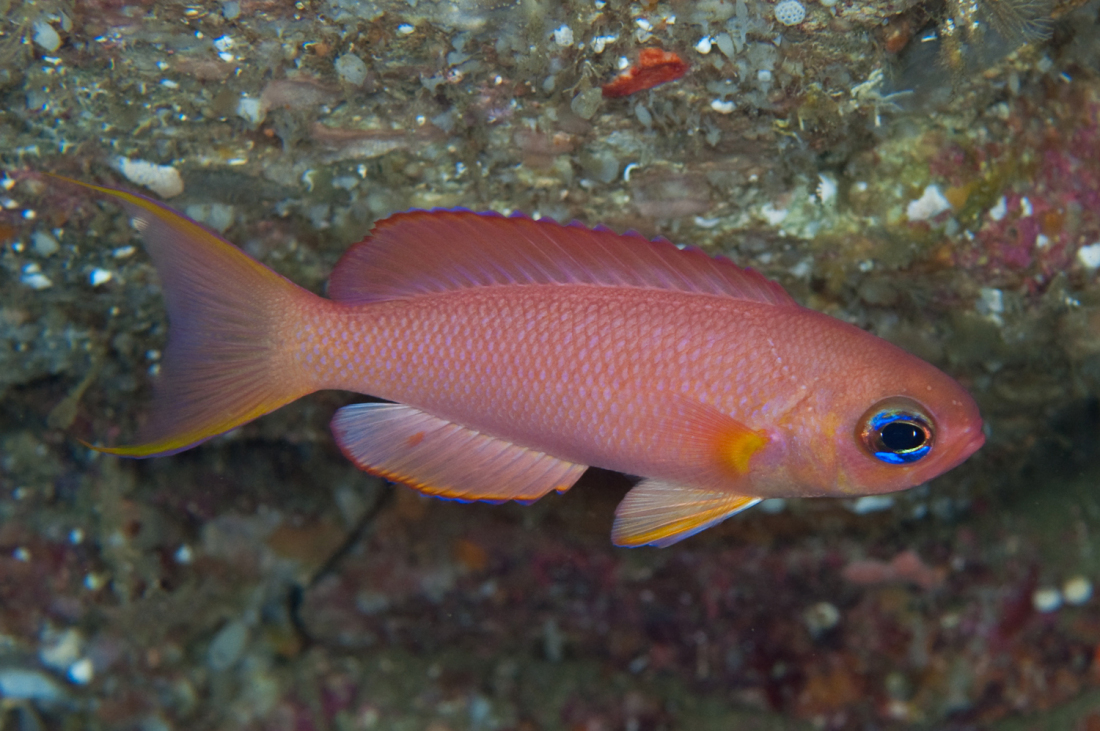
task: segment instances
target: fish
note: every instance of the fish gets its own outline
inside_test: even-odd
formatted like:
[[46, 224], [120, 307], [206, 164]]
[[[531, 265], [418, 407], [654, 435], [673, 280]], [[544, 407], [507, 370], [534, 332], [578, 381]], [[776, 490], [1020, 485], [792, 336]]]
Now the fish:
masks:
[[566, 492], [590, 465], [640, 477], [616, 508], [611, 537], [616, 546], [670, 546], [769, 498], [847, 496], [888, 493], [924, 483], [963, 462], [985, 442], [978, 406], [963, 387], [944, 372], [869, 332], [798, 304], [780, 285], [721, 256], [628, 232], [461, 209], [401, 212], [383, 219], [338, 261], [323, 297], [301, 288], [205, 227], [153, 199], [110, 187], [70, 181], [121, 206], [130, 217], [161, 280], [170, 329], [148, 416], [133, 445], [92, 447], [107, 454], [144, 459], [184, 451], [316, 391], [338, 388], [378, 399], [337, 409], [330, 426], [340, 451], [359, 468], [429, 495], [460, 501], [532, 503], [552, 491]]

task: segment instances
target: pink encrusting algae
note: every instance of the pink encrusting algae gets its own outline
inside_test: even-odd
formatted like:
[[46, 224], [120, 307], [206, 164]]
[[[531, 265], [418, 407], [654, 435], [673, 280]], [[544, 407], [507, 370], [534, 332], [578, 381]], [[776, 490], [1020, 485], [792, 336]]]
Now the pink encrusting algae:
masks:
[[[1074, 99], [1058, 104], [1072, 110], [1062, 128], [1047, 124], [1023, 125], [1015, 120], [1019, 110], [1012, 111], [1006, 139], [969, 146], [954, 142], [945, 146], [929, 163], [930, 173], [948, 186], [948, 196], [966, 226], [949, 244], [954, 265], [975, 274], [984, 283], [1003, 288], [1018, 286], [1032, 294], [1041, 293], [1061, 274], [1073, 270], [1079, 251], [1100, 239], [1100, 172], [1095, 161], [1100, 158], [1100, 104]], [[967, 218], [974, 208], [979, 214], [973, 219]]]
[[139, 445], [100, 450], [138, 458], [183, 450], [318, 389], [346, 389], [393, 401], [340, 408], [331, 424], [340, 448], [359, 467], [431, 494], [461, 500], [528, 501], [569, 488], [590, 465], [642, 476], [619, 506], [612, 535], [617, 545], [669, 545], [769, 497], [849, 495], [894, 491], [922, 483], [962, 462], [983, 443], [981, 419], [973, 401], [957, 383], [934, 367], [857, 328], [798, 305], [777, 285], [724, 259], [609, 230], [458, 210], [402, 213], [379, 222], [368, 238], [348, 251], [331, 276], [327, 300], [301, 289], [194, 222], [147, 198], [98, 186], [85, 186], [115, 199], [134, 218], [163, 282], [171, 328], [153, 410]]

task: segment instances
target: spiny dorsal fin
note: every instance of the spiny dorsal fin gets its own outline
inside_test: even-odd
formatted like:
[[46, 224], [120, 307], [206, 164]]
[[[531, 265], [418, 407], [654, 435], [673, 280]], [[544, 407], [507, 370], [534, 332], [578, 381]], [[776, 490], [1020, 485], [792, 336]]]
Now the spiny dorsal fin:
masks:
[[778, 285], [750, 269], [742, 268], [722, 257], [713, 257], [698, 249], [680, 249], [666, 239], [648, 240], [635, 232], [619, 235], [602, 226], [592, 229], [575, 222], [565, 226], [548, 219], [534, 220], [520, 214], [507, 217], [493, 213], [440, 209], [399, 213], [377, 223], [369, 237], [349, 250], [338, 264], [329, 282], [329, 295], [336, 300], [351, 304], [415, 297], [471, 287], [513, 284], [583, 284], [650, 288], [717, 295], [777, 305], [795, 305], [794, 300]]

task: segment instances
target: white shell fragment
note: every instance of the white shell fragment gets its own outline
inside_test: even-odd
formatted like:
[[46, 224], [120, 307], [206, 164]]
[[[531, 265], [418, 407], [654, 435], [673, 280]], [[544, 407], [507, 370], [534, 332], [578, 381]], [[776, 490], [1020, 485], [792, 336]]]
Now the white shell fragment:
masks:
[[231, 50], [234, 45], [234, 41], [232, 37], [228, 35], [222, 35], [212, 42], [216, 50], [222, 52]]
[[42, 290], [51, 287], [53, 283], [51, 279], [45, 275], [40, 273], [35, 272], [22, 275], [21, 280], [23, 284], [36, 290]]
[[999, 221], [1003, 219], [1007, 212], [1006, 200], [1005, 196], [1001, 196], [996, 204], [989, 209], [988, 214], [993, 221]]
[[601, 35], [593, 38], [591, 43], [593, 51], [597, 55], [602, 53], [605, 50], [606, 46], [618, 40], [616, 35]]
[[78, 660], [69, 667], [66, 673], [69, 680], [78, 685], [85, 685], [91, 682], [94, 678], [94, 664], [90, 658], [85, 657]]
[[342, 80], [355, 87], [362, 86], [366, 79], [368, 74], [368, 67], [362, 59], [353, 53], [347, 53], [338, 57], [334, 63], [334, 67], [337, 74]]
[[577, 94], [571, 102], [571, 110], [576, 114], [583, 119], [591, 119], [596, 113], [602, 102], [602, 90], [598, 87], [592, 87]]
[[775, 19], [784, 25], [789, 26], [797, 25], [803, 21], [806, 14], [805, 7], [797, 0], [782, 0], [774, 8]]
[[57, 52], [61, 44], [61, 39], [58, 33], [49, 23], [44, 20], [38, 20], [33, 25], [34, 33], [33, 38], [33, 42], [43, 50], [49, 53]]
[[573, 45], [574, 39], [574, 35], [572, 29], [567, 25], [563, 25], [556, 29], [552, 33], [555, 44], [561, 47], [568, 47]]
[[1080, 248], [1077, 253], [1078, 260], [1082, 265], [1088, 269], [1093, 270], [1100, 268], [1100, 242], [1096, 242]]
[[816, 189], [815, 194], [819, 202], [823, 204], [831, 203], [836, 197], [838, 190], [838, 185], [836, 179], [832, 175], [824, 174], [819, 174], [819, 183]]
[[714, 38], [714, 42], [722, 53], [728, 58], [733, 59], [736, 52], [736, 48], [732, 39], [728, 33], [720, 33]]
[[64, 670], [79, 659], [82, 653], [83, 639], [80, 633], [72, 628], [64, 630], [56, 630], [48, 629], [43, 634], [41, 647], [39, 651], [39, 659], [45, 665], [56, 670]]
[[170, 166], [159, 165], [145, 160], [124, 158], [120, 156], [114, 159], [114, 167], [131, 182], [147, 188], [163, 198], [170, 198], [182, 193], [184, 189], [183, 181], [178, 171]]
[[60, 700], [64, 697], [64, 693], [59, 685], [46, 674], [36, 670], [25, 670], [17, 668], [1, 668], [0, 673], [0, 697], [12, 700], [31, 700], [43, 702], [55, 702]]
[[42, 290], [50, 287], [54, 284], [45, 274], [41, 273], [41, 269], [39, 265], [32, 262], [24, 266], [22, 270], [21, 281], [23, 284], [36, 290]]
[[770, 202], [763, 205], [760, 210], [760, 213], [770, 226], [777, 226], [789, 216], [789, 212], [786, 208], [776, 209]]
[[907, 207], [907, 216], [910, 221], [921, 221], [929, 219], [947, 210], [951, 210], [951, 205], [936, 185], [927, 185], [920, 198], [910, 202]]
[[113, 277], [113, 273], [109, 270], [101, 268], [94, 268], [89, 275], [89, 282], [92, 287], [98, 287], [110, 281]]
[[1032, 596], [1032, 603], [1034, 608], [1041, 613], [1047, 613], [1052, 612], [1060, 608], [1062, 604], [1062, 596], [1057, 588], [1049, 587], [1036, 589]]
[[259, 99], [245, 96], [241, 98], [238, 102], [236, 110], [237, 115], [255, 124], [261, 123], [266, 115], [266, 113]]
[[48, 232], [44, 231], [37, 231], [32, 234], [32, 244], [36, 253], [42, 256], [50, 256], [58, 251], [60, 247], [56, 238]]

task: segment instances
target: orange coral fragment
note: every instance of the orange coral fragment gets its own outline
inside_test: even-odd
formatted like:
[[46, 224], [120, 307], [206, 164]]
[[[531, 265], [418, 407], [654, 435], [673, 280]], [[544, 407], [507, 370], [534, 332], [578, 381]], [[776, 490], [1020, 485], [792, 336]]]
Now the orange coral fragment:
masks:
[[624, 71], [608, 84], [602, 86], [602, 94], [604, 98], [621, 98], [680, 78], [687, 72], [689, 65], [673, 52], [667, 52], [658, 48], [645, 48], [639, 54], [638, 64]]

